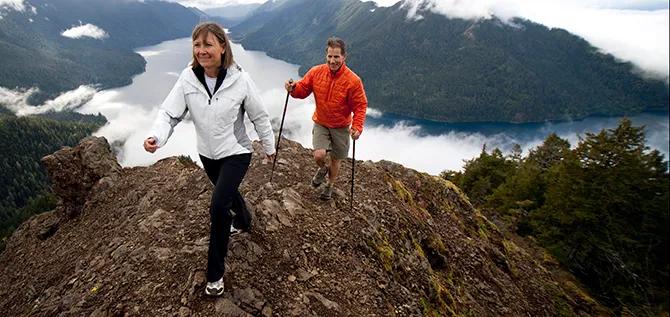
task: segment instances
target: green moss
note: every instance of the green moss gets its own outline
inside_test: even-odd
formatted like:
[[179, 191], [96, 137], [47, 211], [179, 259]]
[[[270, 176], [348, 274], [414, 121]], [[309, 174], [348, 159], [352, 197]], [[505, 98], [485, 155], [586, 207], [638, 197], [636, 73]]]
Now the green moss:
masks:
[[438, 253], [443, 255], [447, 253], [446, 248], [444, 244], [439, 235], [435, 234], [432, 234], [428, 239], [428, 247], [438, 252]]
[[424, 251], [420, 244], [416, 239], [412, 238], [412, 242], [415, 248], [416, 254], [421, 258], [426, 258], [426, 256]]
[[377, 244], [376, 249], [384, 267], [387, 272], [391, 272], [393, 268], [394, 257], [394, 253], [393, 248], [387, 243], [383, 243], [385, 244], [378, 245]]
[[397, 196], [403, 201], [407, 203], [411, 206], [414, 206], [415, 204], [413, 197], [413, 196], [407, 189], [401, 181], [397, 180], [391, 180], [391, 183], [394, 190]]
[[455, 305], [455, 301], [453, 297], [449, 291], [441, 282], [440, 276], [433, 275], [431, 278], [431, 286], [434, 293], [434, 302], [439, 306], [439, 311], [443, 313], [447, 316], [457, 316], [457, 315], [451, 306]]
[[432, 180], [435, 181], [443, 186], [444, 188], [457, 194], [460, 199], [464, 201], [469, 203], [469, 200], [465, 194], [460, 188], [450, 181], [449, 181], [438, 176], [431, 176]]
[[497, 226], [491, 222], [478, 211], [476, 211], [475, 217], [478, 227], [478, 233], [481, 237], [485, 239], [489, 239], [491, 231], [492, 232], [497, 232], [501, 231], [497, 228]]
[[479, 224], [478, 229], [478, 231], [477, 231], [481, 238], [482, 237], [484, 239], [488, 239], [488, 231], [487, 233], [486, 227], [481, 224]]
[[441, 315], [432, 305], [430, 301], [425, 298], [421, 297], [420, 302], [422, 306], [422, 312], [423, 316], [430, 317], [442, 317], [442, 313]]
[[516, 253], [520, 253], [521, 249], [513, 242], [509, 240], [503, 239], [502, 243], [505, 253], [507, 260], [506, 262], [512, 276], [514, 277], [518, 277], [518, 271], [515, 266], [514, 266], [510, 260], [511, 256]]
[[596, 302], [588, 293], [578, 286], [571, 281], [570, 282], [569, 280], [564, 282], [564, 286], [567, 291], [573, 296], [577, 298], [581, 302], [585, 303], [591, 306], [596, 306], [597, 304]]
[[393, 247], [390, 245], [386, 236], [379, 232], [378, 231], [376, 237], [371, 238], [367, 240], [367, 244], [376, 251], [378, 257], [382, 264], [384, 268], [387, 272], [392, 272], [393, 268], [394, 258], [395, 256]]

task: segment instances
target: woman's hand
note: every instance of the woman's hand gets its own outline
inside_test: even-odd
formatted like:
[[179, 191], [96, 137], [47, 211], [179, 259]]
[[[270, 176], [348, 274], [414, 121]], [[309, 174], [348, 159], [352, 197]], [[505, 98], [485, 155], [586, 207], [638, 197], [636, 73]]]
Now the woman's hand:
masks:
[[157, 150], [158, 146], [155, 138], [154, 137], [150, 137], [146, 139], [145, 139], [143, 144], [144, 148], [147, 152], [153, 153]]
[[266, 154], [266, 157], [267, 161], [272, 162], [276, 159], [276, 153], [272, 153], [274, 154]]

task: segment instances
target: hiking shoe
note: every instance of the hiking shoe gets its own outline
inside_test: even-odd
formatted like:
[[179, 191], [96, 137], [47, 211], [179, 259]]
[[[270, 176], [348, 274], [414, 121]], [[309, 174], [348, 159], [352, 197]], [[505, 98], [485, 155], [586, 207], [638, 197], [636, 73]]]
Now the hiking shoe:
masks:
[[231, 223], [230, 232], [230, 237], [233, 237], [239, 235], [243, 233], [246, 233], [250, 231], [250, 228], [246, 229], [243, 229], [237, 228], [232, 224]]
[[208, 282], [205, 289], [205, 294], [211, 296], [219, 296], [223, 294], [224, 292], [224, 287], [223, 276], [222, 278], [218, 280], [215, 282]]
[[312, 180], [312, 185], [313, 187], [317, 187], [325, 181], [326, 181], [326, 175], [328, 174], [329, 170], [327, 166], [326, 166], [319, 168], [316, 173], [313, 177]]
[[235, 226], [231, 224], [230, 231], [230, 237], [233, 237], [238, 235], [242, 233], [243, 231], [240, 229], [233, 227]]
[[329, 200], [331, 199], [332, 191], [332, 184], [329, 182], [328, 182], [324, 185], [319, 197], [323, 200]]

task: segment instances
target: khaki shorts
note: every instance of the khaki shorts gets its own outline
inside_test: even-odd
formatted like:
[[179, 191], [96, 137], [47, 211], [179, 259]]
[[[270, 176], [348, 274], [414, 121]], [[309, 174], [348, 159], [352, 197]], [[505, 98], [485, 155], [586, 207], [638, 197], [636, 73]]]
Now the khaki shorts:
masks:
[[315, 150], [320, 149], [325, 149], [331, 153], [331, 157], [337, 159], [343, 159], [347, 158], [349, 149], [349, 127], [337, 128], [328, 128], [315, 123], [312, 131], [313, 141], [313, 147]]

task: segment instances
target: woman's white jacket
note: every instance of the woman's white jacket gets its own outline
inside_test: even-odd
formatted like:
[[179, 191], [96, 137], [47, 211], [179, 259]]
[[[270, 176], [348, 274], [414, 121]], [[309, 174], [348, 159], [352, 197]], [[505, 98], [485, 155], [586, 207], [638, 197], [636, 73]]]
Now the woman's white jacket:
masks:
[[266, 154], [270, 155], [275, 152], [274, 137], [268, 114], [259, 95], [258, 90], [247, 72], [243, 71], [238, 65], [234, 64], [227, 69], [227, 73], [221, 85], [211, 98], [190, 67], [183, 70], [174, 86], [162, 104], [149, 136], [153, 136], [157, 141], [159, 147], [164, 146], [172, 133], [174, 128], [185, 116], [188, 111], [197, 133], [197, 149], [200, 154], [211, 159], [220, 159], [228, 156], [253, 152], [251, 142], [247, 134], [244, 122], [244, 116], [246, 112], [260, 139]]

